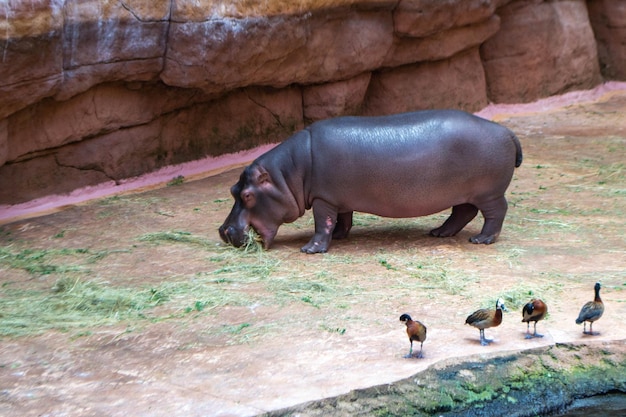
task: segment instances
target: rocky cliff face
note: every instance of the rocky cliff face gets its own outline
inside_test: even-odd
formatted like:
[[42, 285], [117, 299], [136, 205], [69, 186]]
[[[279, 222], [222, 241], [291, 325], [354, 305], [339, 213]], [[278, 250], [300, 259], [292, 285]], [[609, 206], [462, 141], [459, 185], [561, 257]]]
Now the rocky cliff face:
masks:
[[238, 2], [226, 0], [11, 0], [0, 3], [0, 204], [11, 204], [107, 181], [118, 181], [168, 165], [281, 140], [311, 121], [346, 114], [383, 114], [427, 108], [450, 107], [476, 111], [490, 102], [524, 102], [570, 90], [590, 88], [606, 77], [626, 80], [625, 1], [575, 0], [304, 0], [300, 2]]

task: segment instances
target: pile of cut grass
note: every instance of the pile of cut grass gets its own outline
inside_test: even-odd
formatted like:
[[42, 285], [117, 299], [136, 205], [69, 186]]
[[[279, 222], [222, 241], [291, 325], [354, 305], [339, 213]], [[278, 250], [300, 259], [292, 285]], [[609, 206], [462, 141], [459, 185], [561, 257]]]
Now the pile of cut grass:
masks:
[[1, 290], [0, 305], [0, 336], [21, 336], [38, 334], [48, 330], [68, 331], [83, 328], [111, 325], [130, 318], [142, 318], [142, 311], [162, 303], [165, 299], [162, 293], [153, 289], [140, 290], [125, 288], [117, 288], [68, 276], [58, 279], [52, 287], [47, 289], [31, 289], [15, 288], [9, 283], [4, 283]]
[[[199, 272], [194, 275], [168, 276], [156, 285], [139, 287], [114, 285], [115, 279], [105, 281], [97, 278], [98, 271], [108, 267], [102, 260], [114, 251], [92, 251], [87, 249], [21, 248], [15, 245], [0, 248], [0, 268], [5, 279], [0, 288], [0, 337], [16, 337], [40, 334], [48, 330], [72, 332], [117, 324], [121, 322], [159, 321], [182, 316], [191, 313], [207, 312], [215, 308], [228, 305], [243, 306], [265, 301], [269, 294], [262, 291], [250, 291], [250, 287], [259, 288], [257, 284], [272, 274], [279, 262], [264, 256], [260, 243], [252, 232], [248, 237], [248, 243], [241, 249], [230, 247], [216, 247], [212, 241], [185, 231], [170, 230], [145, 234], [139, 237], [139, 241], [155, 245], [180, 245], [182, 249], [198, 256], [197, 247], [207, 250], [204, 255], [214, 253], [208, 260], [214, 269], [209, 272]], [[125, 282], [144, 282], [143, 278], [132, 279], [127, 278]], [[154, 306], [167, 305], [155, 312]]]
[[161, 232], [147, 233], [139, 237], [139, 240], [145, 242], [150, 242], [156, 244], [167, 242], [190, 244], [207, 247], [211, 245], [211, 241], [205, 238], [196, 236], [191, 233], [183, 231], [159, 231]]
[[74, 262], [68, 263], [59, 262], [60, 259], [77, 258], [85, 258], [85, 263], [91, 263], [106, 256], [106, 253], [100, 252], [91, 252], [86, 249], [24, 249], [16, 252], [12, 251], [10, 247], [0, 247], [0, 267], [23, 270], [32, 275], [39, 276], [57, 273], [60, 274], [80, 271], [81, 267]]

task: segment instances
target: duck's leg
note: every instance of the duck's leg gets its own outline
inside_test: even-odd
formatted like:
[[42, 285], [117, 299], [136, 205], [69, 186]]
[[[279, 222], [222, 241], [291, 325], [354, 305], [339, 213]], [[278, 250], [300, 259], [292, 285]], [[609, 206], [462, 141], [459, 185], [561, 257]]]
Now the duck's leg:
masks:
[[533, 337], [530, 333], [529, 328], [530, 322], [527, 322], [527, 331], [525, 337], [525, 339], [531, 339]]
[[406, 358], [411, 358], [412, 356], [412, 346], [413, 342], [414, 341], [410, 340], [410, 350], [408, 354], [403, 357]]
[[417, 358], [423, 358], [423, 342], [421, 342], [420, 349], [420, 351], [418, 355], [417, 354]]
[[538, 322], [534, 322], [534, 332], [533, 337], [543, 337], [543, 335], [542, 334], [538, 334], [536, 329], [537, 323]]
[[600, 333], [594, 333], [592, 327], [593, 323], [594, 322], [590, 321], [590, 329], [588, 333], [586, 334], [591, 335], [597, 335]]
[[493, 341], [490, 339], [486, 339], [484, 335], [484, 329], [480, 329], [480, 337], [481, 345], [485, 346], [489, 344], [489, 343]]

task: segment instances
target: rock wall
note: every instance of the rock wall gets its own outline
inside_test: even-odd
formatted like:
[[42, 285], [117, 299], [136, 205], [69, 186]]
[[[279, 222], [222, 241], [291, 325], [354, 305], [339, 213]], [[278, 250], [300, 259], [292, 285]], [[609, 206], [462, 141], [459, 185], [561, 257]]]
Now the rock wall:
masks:
[[344, 114], [383, 114], [427, 108], [450, 107], [475, 111], [492, 102], [524, 102], [570, 90], [591, 88], [606, 78], [626, 79], [624, 60], [626, 56], [623, 32], [626, 19], [626, 1], [572, 0], [325, 0], [238, 2], [231, 0], [10, 0], [0, 3], [0, 204], [12, 204], [108, 181], [116, 182], [169, 165], [279, 141], [312, 121]]
[[603, 75], [610, 79], [617, 79], [622, 80], [626, 79], [626, 1], [622, 0], [588, 0], [587, 2], [591, 24], [595, 33], [599, 58]]

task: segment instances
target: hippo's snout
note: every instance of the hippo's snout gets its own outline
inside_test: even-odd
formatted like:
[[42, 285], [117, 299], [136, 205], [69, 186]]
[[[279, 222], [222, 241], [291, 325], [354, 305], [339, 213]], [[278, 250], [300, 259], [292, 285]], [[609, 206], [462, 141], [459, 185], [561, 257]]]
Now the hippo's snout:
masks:
[[244, 242], [244, 235], [243, 231], [239, 231], [232, 225], [223, 225], [219, 227], [219, 233], [223, 241], [232, 245], [236, 247], [241, 247]]

